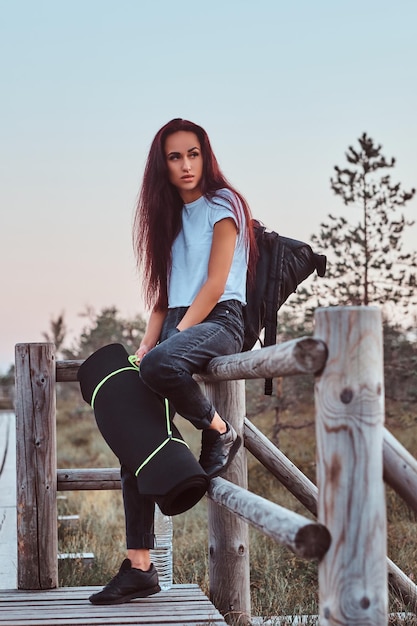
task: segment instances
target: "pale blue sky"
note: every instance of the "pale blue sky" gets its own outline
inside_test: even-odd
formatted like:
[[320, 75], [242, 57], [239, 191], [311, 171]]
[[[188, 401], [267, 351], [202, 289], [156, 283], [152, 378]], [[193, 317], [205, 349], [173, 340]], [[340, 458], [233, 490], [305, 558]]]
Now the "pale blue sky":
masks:
[[[172, 117], [187, 117], [207, 129], [223, 171], [248, 199], [255, 215], [283, 234], [308, 240], [330, 212], [347, 214], [328, 186], [334, 164], [344, 165], [344, 152], [365, 131], [384, 147], [384, 154], [398, 158], [392, 176], [407, 188], [417, 186], [416, 151], [417, 120], [416, 43], [417, 3], [413, 0], [293, 0], [216, 0], [182, 3], [165, 0], [0, 0], [0, 200], [1, 214], [0, 237], [1, 288], [0, 372], [13, 361], [14, 343], [41, 340], [51, 318], [64, 310], [69, 330], [77, 334], [84, 322], [78, 315], [89, 305], [97, 310], [114, 304], [127, 316], [141, 310], [140, 286], [131, 249], [132, 214], [147, 151], [156, 130]], [[407, 244], [415, 248], [417, 226], [408, 235]], [[413, 219], [417, 205], [415, 199], [405, 214]]]

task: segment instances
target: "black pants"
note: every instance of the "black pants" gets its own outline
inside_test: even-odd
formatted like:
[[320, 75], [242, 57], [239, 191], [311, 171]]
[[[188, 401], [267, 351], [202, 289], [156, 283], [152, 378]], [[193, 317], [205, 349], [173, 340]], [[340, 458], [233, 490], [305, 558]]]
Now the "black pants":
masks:
[[[196, 428], [204, 429], [209, 427], [215, 412], [215, 408], [207, 397], [203, 394], [199, 385], [193, 378], [193, 374], [203, 371], [213, 357], [239, 352], [242, 348], [244, 329], [241, 302], [229, 300], [217, 304], [207, 318], [203, 322], [181, 332], [176, 332], [175, 328], [186, 312], [186, 307], [169, 309], [163, 327], [159, 344], [143, 357], [140, 366], [140, 375], [147, 386], [160, 395], [168, 399], [175, 411], [193, 423]], [[138, 493], [136, 478], [126, 467], [122, 466], [121, 475], [126, 527], [127, 549], [154, 548], [154, 500]]]

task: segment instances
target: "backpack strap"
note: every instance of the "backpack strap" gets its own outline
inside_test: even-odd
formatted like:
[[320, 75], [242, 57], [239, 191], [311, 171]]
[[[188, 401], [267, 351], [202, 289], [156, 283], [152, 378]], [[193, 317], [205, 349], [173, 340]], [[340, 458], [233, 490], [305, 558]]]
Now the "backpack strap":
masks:
[[[276, 344], [277, 328], [277, 304], [279, 300], [282, 287], [284, 252], [284, 245], [279, 235], [277, 235], [273, 242], [271, 249], [271, 254], [268, 279], [265, 300], [265, 320], [264, 347]], [[265, 386], [264, 391], [265, 395], [272, 395], [272, 379], [265, 379]]]

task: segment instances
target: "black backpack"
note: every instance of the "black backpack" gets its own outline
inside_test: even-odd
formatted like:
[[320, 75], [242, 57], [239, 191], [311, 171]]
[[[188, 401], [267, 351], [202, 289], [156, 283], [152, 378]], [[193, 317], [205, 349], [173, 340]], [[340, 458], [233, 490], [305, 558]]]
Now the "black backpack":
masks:
[[[276, 344], [277, 324], [277, 312], [290, 295], [296, 291], [297, 286], [316, 270], [320, 277], [325, 276], [326, 264], [326, 256], [314, 253], [310, 246], [303, 242], [281, 236], [277, 233], [270, 230], [258, 220], [252, 220], [259, 256], [257, 262], [253, 284], [247, 284], [247, 304], [243, 309], [245, 329], [243, 351], [250, 350], [258, 340], [262, 329], [265, 329], [263, 347]], [[265, 395], [272, 395], [272, 380], [265, 380]]]

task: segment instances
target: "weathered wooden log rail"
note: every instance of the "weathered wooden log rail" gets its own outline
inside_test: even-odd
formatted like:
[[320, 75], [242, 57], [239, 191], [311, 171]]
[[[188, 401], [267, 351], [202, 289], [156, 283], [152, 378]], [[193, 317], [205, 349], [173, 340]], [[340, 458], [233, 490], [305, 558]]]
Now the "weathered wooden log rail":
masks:
[[[209, 491], [209, 554], [211, 599], [221, 613], [239, 619], [241, 625], [250, 619], [248, 522], [303, 557], [319, 559], [319, 588], [320, 622], [326, 626], [360, 624], [379, 626], [387, 623], [387, 578], [400, 598], [417, 603], [417, 588], [386, 555], [386, 520], [383, 478], [417, 511], [417, 462], [383, 427], [384, 413], [382, 331], [380, 311], [373, 307], [335, 307], [316, 310], [316, 331], [314, 337], [302, 338], [257, 351], [213, 359], [201, 380], [220, 413], [226, 416], [244, 438], [245, 447], [318, 518], [318, 523], [300, 516], [247, 491], [246, 453], [241, 449], [224, 477], [212, 480]], [[55, 361], [53, 344], [17, 344], [16, 349], [17, 488], [18, 528], [18, 589], [48, 589], [57, 587], [56, 490], [120, 488], [119, 470], [114, 469], [56, 469], [55, 382], [75, 381], [81, 361]], [[306, 374], [316, 375], [317, 488], [245, 417], [244, 379]]]

